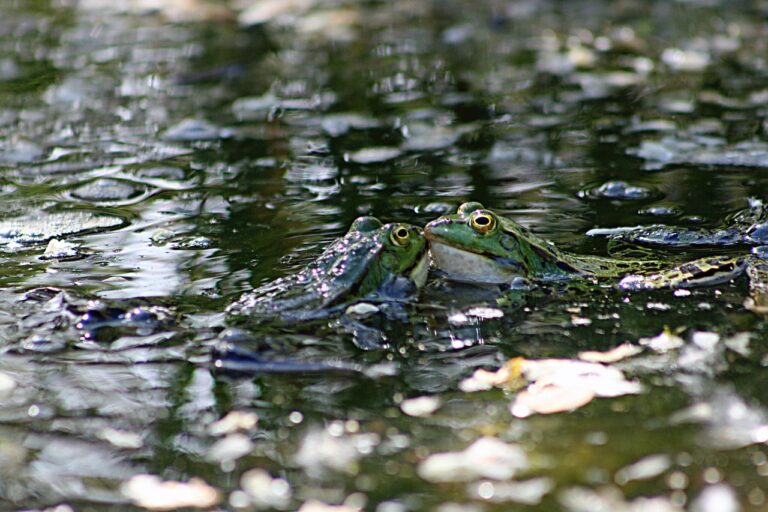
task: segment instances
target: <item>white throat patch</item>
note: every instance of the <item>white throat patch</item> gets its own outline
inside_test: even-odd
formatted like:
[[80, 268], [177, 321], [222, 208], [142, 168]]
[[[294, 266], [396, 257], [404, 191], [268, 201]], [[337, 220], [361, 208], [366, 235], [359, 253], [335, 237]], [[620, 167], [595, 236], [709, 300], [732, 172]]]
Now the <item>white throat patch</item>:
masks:
[[437, 267], [452, 279], [465, 282], [495, 284], [509, 283], [514, 277], [521, 275], [510, 269], [504, 268], [490, 258], [467, 251], [461, 250], [442, 243], [430, 242], [430, 251], [433, 261]]

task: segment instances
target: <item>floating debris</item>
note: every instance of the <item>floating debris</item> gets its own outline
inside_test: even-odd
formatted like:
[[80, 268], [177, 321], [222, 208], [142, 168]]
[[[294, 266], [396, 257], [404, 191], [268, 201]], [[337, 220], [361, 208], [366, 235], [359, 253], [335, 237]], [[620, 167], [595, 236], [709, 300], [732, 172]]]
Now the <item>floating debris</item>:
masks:
[[684, 50], [677, 48], [668, 48], [663, 51], [661, 58], [662, 62], [674, 71], [695, 72], [704, 70], [710, 63], [710, 58], [709, 54], [702, 51], [690, 50]]
[[122, 493], [136, 505], [151, 510], [173, 510], [186, 507], [203, 509], [215, 506], [220, 500], [219, 492], [201, 479], [192, 477], [188, 482], [164, 481], [157, 476], [148, 474], [140, 474], [133, 477], [121, 486]]
[[641, 200], [645, 200], [658, 195], [658, 193], [649, 188], [631, 185], [623, 181], [609, 181], [595, 188], [584, 190], [579, 193], [579, 197], [595, 199]]
[[650, 338], [641, 338], [637, 341], [640, 345], [648, 348], [656, 352], [663, 353], [673, 350], [676, 350], [685, 345], [685, 341], [668, 329], [665, 329], [657, 336]]
[[9, 375], [5, 373], [0, 372], [0, 396], [5, 396], [11, 393], [15, 389], [17, 385], [15, 380]]
[[316, 4], [318, 0], [249, 0], [247, 4], [247, 8], [242, 11], [238, 17], [238, 22], [243, 26], [251, 26], [258, 25], [270, 22], [288, 22], [298, 16], [303, 14]]
[[424, 396], [415, 398], [403, 400], [400, 405], [402, 412], [410, 416], [419, 417], [428, 416], [435, 412], [440, 406], [442, 402], [439, 397], [433, 396]]
[[414, 151], [418, 152], [435, 151], [445, 149], [455, 144], [464, 133], [472, 128], [466, 127], [456, 128], [444, 126], [434, 126], [422, 123], [413, 123], [408, 126], [408, 135], [401, 147], [406, 151]]
[[594, 490], [583, 487], [573, 487], [560, 492], [559, 501], [568, 512], [595, 512], [599, 511], [622, 512], [642, 512], [646, 511], [661, 512], [684, 512], [683, 508], [673, 502], [670, 498], [661, 496], [655, 497], [641, 497], [631, 501], [627, 501], [619, 489], [607, 486]]
[[211, 435], [220, 436], [234, 433], [240, 431], [248, 431], [253, 429], [257, 425], [258, 417], [255, 413], [240, 411], [232, 411], [219, 420], [213, 423], [208, 427], [208, 431]]
[[692, 501], [690, 509], [691, 512], [740, 512], [742, 509], [738, 498], [733, 488], [728, 483], [721, 483], [708, 486]]
[[466, 310], [465, 314], [470, 317], [473, 317], [483, 319], [498, 319], [504, 317], [504, 311], [498, 308], [484, 307], [473, 307]]
[[71, 193], [72, 197], [82, 200], [96, 203], [126, 200], [139, 195], [142, 192], [140, 188], [132, 184], [122, 180], [106, 179], [101, 178], [90, 182], [75, 189]]
[[528, 462], [526, 454], [520, 447], [506, 443], [494, 437], [482, 437], [463, 451], [432, 454], [418, 465], [418, 475], [431, 482], [466, 482], [484, 478], [499, 480], [507, 480], [528, 468]]
[[296, 462], [305, 469], [310, 476], [321, 477], [329, 470], [350, 474], [355, 474], [359, 471], [358, 460], [364, 455], [369, 454], [380, 441], [378, 434], [345, 434], [342, 427], [337, 422], [322, 430], [311, 429], [305, 437], [295, 457]]
[[317, 500], [311, 500], [304, 503], [298, 510], [298, 512], [362, 512], [359, 507], [344, 504], [338, 505], [330, 505]]
[[262, 469], [253, 469], [244, 473], [240, 480], [240, 484], [243, 490], [249, 497], [251, 504], [259, 508], [272, 508], [283, 509], [288, 508], [292, 495], [292, 490], [288, 481], [282, 478], [274, 478], [266, 471]]
[[208, 450], [206, 454], [206, 459], [213, 462], [221, 463], [232, 462], [248, 454], [253, 450], [254, 446], [249, 437], [240, 433], [233, 433], [227, 435], [212, 445]]
[[378, 313], [380, 310], [380, 308], [373, 304], [364, 302], [360, 302], [355, 304], [348, 306], [345, 311], [345, 315], [352, 315], [359, 316], [363, 317], [372, 315]]
[[219, 127], [205, 120], [199, 119], [184, 119], [175, 125], [167, 129], [163, 136], [165, 140], [177, 142], [202, 141], [215, 140], [232, 137], [236, 133], [231, 129]]
[[522, 481], [498, 482], [486, 480], [468, 485], [467, 493], [475, 498], [494, 503], [505, 503], [509, 502], [518, 503], [526, 505], [536, 505], [540, 503], [544, 496], [548, 494], [555, 487], [555, 483], [551, 478], [545, 477], [540, 477]]
[[108, 442], [117, 448], [126, 449], [140, 449], [143, 445], [143, 439], [141, 435], [135, 433], [107, 427], [101, 430], [97, 433], [97, 437]]
[[638, 214], [641, 215], [655, 217], [677, 217], [681, 215], [681, 211], [677, 208], [673, 206], [651, 206], [653, 207], [643, 208], [638, 211]]
[[373, 118], [365, 116], [361, 114], [351, 113], [339, 113], [323, 116], [321, 124], [325, 133], [332, 137], [339, 137], [346, 134], [352, 130], [364, 130], [376, 128], [380, 126], [380, 122]]
[[606, 352], [592, 351], [585, 351], [578, 354], [579, 359], [589, 362], [598, 363], [612, 363], [617, 362], [623, 359], [628, 358], [641, 353], [643, 349], [630, 343], [624, 343]]
[[259, 97], [246, 97], [235, 100], [232, 106], [232, 110], [236, 117], [241, 120], [266, 120], [270, 118], [277, 112], [281, 110], [292, 111], [305, 111], [324, 110], [336, 101], [336, 96], [328, 92], [314, 94], [308, 97], [296, 98], [280, 98], [271, 92]]
[[718, 449], [731, 450], [755, 444], [760, 444], [768, 442], [768, 416], [762, 408], [747, 403], [728, 386], [719, 386], [713, 390], [708, 388], [694, 405], [679, 411], [670, 417], [670, 423], [677, 424], [693, 422], [707, 425], [706, 438], [709, 444]]
[[44, 260], [55, 259], [70, 259], [79, 257], [78, 245], [70, 242], [62, 241], [54, 238], [49, 241], [43, 254], [40, 258]]
[[156, 243], [154, 244], [162, 245], [176, 236], [174, 232], [168, 229], [164, 228], [158, 228], [152, 232], [149, 238], [151, 242]]
[[518, 394], [509, 408], [515, 417], [526, 417], [534, 413], [549, 414], [577, 409], [588, 403], [595, 397], [614, 397], [623, 395], [640, 393], [643, 389], [639, 383], [626, 380], [622, 372], [615, 368], [596, 363], [562, 359], [547, 359], [535, 361], [527, 360], [522, 361], [522, 373], [530, 383], [526, 389]]
[[525, 360], [521, 358], [515, 358], [508, 361], [498, 370], [494, 372], [483, 369], [476, 370], [471, 377], [463, 380], [459, 385], [460, 390], [464, 392], [473, 392], [489, 390], [495, 387], [519, 386], [523, 384], [522, 375], [522, 366]]
[[644, 457], [636, 462], [617, 471], [614, 479], [617, 484], [624, 485], [632, 481], [639, 480], [645, 480], [657, 477], [666, 471], [672, 466], [672, 462], [669, 456], [665, 454], [657, 454]]
[[596, 395], [591, 389], [577, 387], [570, 388], [553, 385], [531, 387], [520, 392], [510, 408], [512, 414], [520, 419], [535, 414], [550, 414], [575, 410], [591, 402]]
[[3, 220], [0, 224], [0, 246], [14, 243], [27, 244], [44, 242], [54, 238], [100, 230], [113, 229], [124, 225], [125, 221], [118, 217], [103, 215], [98, 215], [83, 211], [65, 211], [52, 213], [39, 212], [34, 214]]
[[368, 148], [365, 148], [352, 153], [348, 156], [350, 161], [359, 164], [373, 164], [387, 162], [401, 156], [402, 152], [400, 149], [391, 147], [372, 147]]
[[670, 136], [657, 140], [644, 140], [639, 147], [629, 149], [627, 152], [647, 161], [645, 168], [652, 170], [674, 164], [691, 165], [709, 167], [743, 167], [764, 168], [768, 167], [768, 144], [761, 141], [746, 141], [731, 145], [726, 145], [724, 140], [720, 138], [698, 136], [687, 139]]
[[44, 156], [45, 152], [41, 146], [33, 142], [22, 137], [16, 137], [8, 141], [0, 143], [0, 164], [25, 164], [34, 162], [39, 160]]

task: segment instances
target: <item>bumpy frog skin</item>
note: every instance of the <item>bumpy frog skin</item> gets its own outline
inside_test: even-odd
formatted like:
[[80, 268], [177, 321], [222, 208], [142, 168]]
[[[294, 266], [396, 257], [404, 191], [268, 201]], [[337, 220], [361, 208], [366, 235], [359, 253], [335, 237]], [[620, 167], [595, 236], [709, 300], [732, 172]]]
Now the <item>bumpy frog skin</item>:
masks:
[[577, 277], [620, 278], [619, 287], [627, 290], [675, 288], [711, 285], [729, 281], [746, 270], [754, 262], [765, 261], [755, 256], [701, 258], [672, 268], [659, 261], [639, 261], [576, 255], [559, 250], [553, 244], [534, 235], [512, 220], [497, 214], [477, 202], [461, 204], [456, 214], [444, 216], [427, 224], [425, 233], [435, 265], [451, 279], [468, 282], [494, 284], [508, 283], [518, 276], [538, 281], [570, 279]]
[[360, 217], [352, 225], [347, 234], [330, 245], [316, 260], [294, 275], [275, 280], [248, 293], [227, 309], [230, 314], [256, 316], [286, 320], [299, 320], [320, 318], [360, 299], [396, 299], [413, 293], [425, 283], [428, 270], [427, 244], [420, 227], [399, 223], [384, 225], [375, 217]]

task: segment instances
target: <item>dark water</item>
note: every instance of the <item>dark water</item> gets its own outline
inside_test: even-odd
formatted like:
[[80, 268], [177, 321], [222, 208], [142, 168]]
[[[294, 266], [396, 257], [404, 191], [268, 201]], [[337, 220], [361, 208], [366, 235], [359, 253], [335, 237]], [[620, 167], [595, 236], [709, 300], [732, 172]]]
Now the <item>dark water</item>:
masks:
[[[221, 509], [296, 508], [312, 500], [384, 512], [407, 510], [765, 510], [768, 505], [768, 398], [765, 318], [743, 308], [748, 286], [742, 280], [680, 296], [670, 291], [629, 295], [608, 287], [585, 294], [552, 288], [499, 308], [494, 292], [432, 281], [407, 323], [387, 326], [389, 349], [363, 353], [343, 330], [330, 326], [251, 334], [276, 357], [345, 364], [360, 371], [343, 374], [235, 376], [211, 365], [211, 348], [227, 325], [224, 307], [256, 284], [297, 271], [362, 213], [421, 225], [469, 199], [506, 213], [567, 250], [605, 255], [605, 240], [584, 236], [590, 228], [655, 224], [714, 227], [754, 198], [768, 199], [768, 56], [765, 2], [436, 1], [319, 3], [244, 29], [231, 20], [168, 21], [208, 12], [171, 3], [165, 12], [143, 13], [136, 2], [4, 0], [0, 22], [0, 284], [0, 371], [16, 383], [0, 397], [0, 500], [3, 509], [43, 508], [65, 503], [77, 510], [130, 508], [131, 496], [120, 485], [145, 472], [172, 481], [199, 477], [219, 491]], [[478, 367], [496, 369], [508, 358], [567, 358], [660, 334], [665, 327], [679, 333], [688, 346], [662, 354], [649, 351], [619, 364], [627, 376], [645, 386], [641, 394], [597, 399], [575, 412], [517, 418], [509, 413], [513, 391], [462, 392], [458, 384]], [[470, 477], [468, 482], [434, 483], [417, 475], [417, 465], [432, 453], [460, 451], [485, 434], [522, 447], [528, 462], [513, 478], [528, 486], [504, 491], [509, 482]], [[210, 426], [232, 411], [258, 415], [258, 424], [224, 436]], [[404, 398], [439, 396], [442, 406], [428, 417], [408, 417], [399, 407]], [[74, 244], [69, 257], [41, 259], [51, 237]], [[615, 179], [641, 188], [611, 198], [592, 190]], [[476, 307], [492, 307], [494, 319], [470, 314]], [[714, 346], [697, 333], [720, 333]]]

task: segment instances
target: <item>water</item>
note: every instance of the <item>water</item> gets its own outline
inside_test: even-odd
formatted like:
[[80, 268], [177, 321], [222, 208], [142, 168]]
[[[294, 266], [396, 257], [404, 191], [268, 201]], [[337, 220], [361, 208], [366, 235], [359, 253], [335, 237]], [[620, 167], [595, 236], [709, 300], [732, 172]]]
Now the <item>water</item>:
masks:
[[[477, 200], [512, 217], [568, 251], [605, 255], [605, 240], [584, 235], [589, 229], [660, 223], [713, 228], [753, 197], [766, 199], [765, 6], [758, 2], [358, 2], [320, 3], [280, 14], [266, 1], [240, 21], [268, 12], [268, 23], [242, 28], [224, 18], [238, 15], [219, 4], [158, 3], [161, 12], [145, 13], [137, 2], [6, 0], [0, 25], [0, 215], [2, 373], [12, 379], [0, 402], [0, 498], [4, 509], [44, 508], [67, 503], [77, 510], [123, 509], [139, 498], [122, 484], [143, 473], [185, 482], [197, 476], [216, 489], [223, 509], [296, 508], [313, 500], [373, 510], [597, 510], [638, 510], [644, 497], [657, 497], [654, 510], [765, 510], [768, 484], [765, 318], [744, 309], [745, 281], [679, 294], [668, 291], [632, 295], [601, 287], [586, 293], [547, 287], [498, 308], [496, 292], [433, 281], [405, 323], [388, 325], [389, 349], [363, 352], [336, 326], [252, 333], [268, 357], [346, 365], [356, 371], [292, 375], [233, 376], [212, 365], [211, 350], [228, 324], [222, 311], [244, 291], [301, 268], [362, 213], [421, 225], [467, 200]], [[644, 392], [596, 400], [573, 412], [516, 418], [508, 411], [517, 391], [462, 392], [458, 385], [478, 368], [496, 369], [509, 358], [574, 358], [584, 350], [604, 350], [660, 334], [666, 326], [680, 334], [686, 346], [663, 354], [651, 350], [617, 364]], [[476, 476], [468, 482], [432, 483], [418, 474], [418, 465], [432, 453], [461, 451], [485, 434], [521, 446], [528, 462], [512, 477], [527, 488]], [[421, 418], [402, 413], [403, 399], [438, 396], [438, 410]], [[212, 424], [233, 411], [242, 412], [240, 433], [225, 434]], [[66, 258], [42, 259], [50, 237], [71, 242]]]

